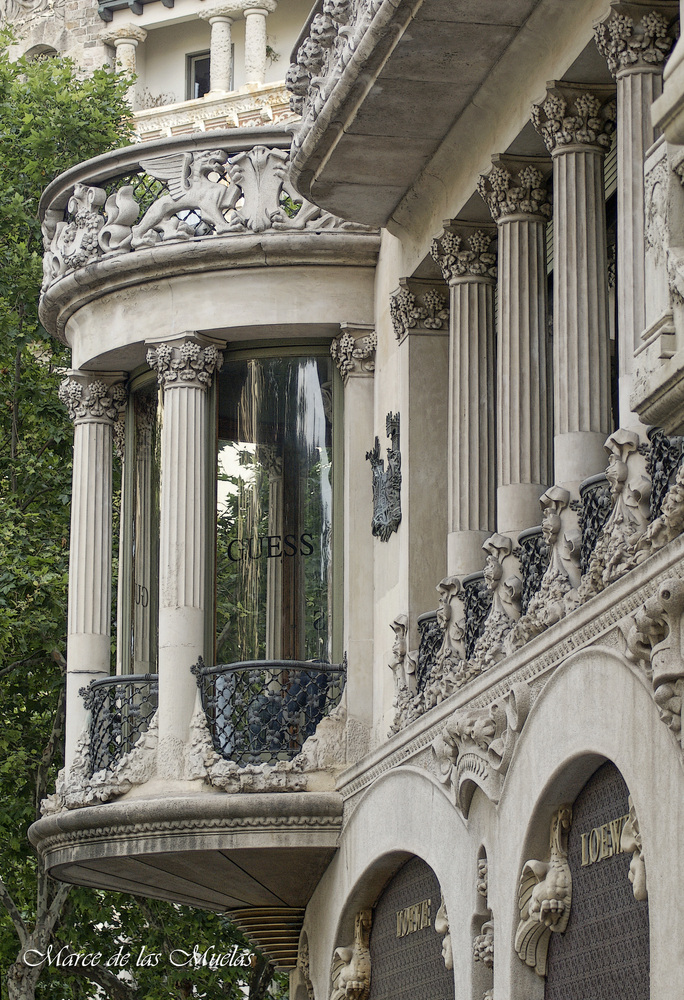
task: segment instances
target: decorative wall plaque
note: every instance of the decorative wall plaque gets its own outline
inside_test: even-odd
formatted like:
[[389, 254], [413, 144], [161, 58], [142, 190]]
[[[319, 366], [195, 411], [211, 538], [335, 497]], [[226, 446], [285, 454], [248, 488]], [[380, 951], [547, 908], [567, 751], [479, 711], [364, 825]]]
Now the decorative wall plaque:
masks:
[[386, 420], [386, 435], [391, 439], [391, 445], [387, 450], [387, 470], [380, 456], [380, 442], [376, 435], [374, 448], [366, 454], [366, 459], [372, 463], [373, 515], [371, 524], [372, 534], [382, 541], [388, 541], [392, 533], [396, 531], [401, 521], [401, 503], [400, 494], [401, 484], [400, 419], [399, 413], [388, 413]]
[[431, 868], [419, 858], [413, 858], [402, 866], [386, 886], [375, 907], [370, 938], [370, 947], [372, 974], [369, 1000], [454, 1000], [454, 982], [453, 973], [443, 958], [444, 937], [448, 927], [446, 920], [438, 919], [441, 910], [442, 896], [438, 880]]

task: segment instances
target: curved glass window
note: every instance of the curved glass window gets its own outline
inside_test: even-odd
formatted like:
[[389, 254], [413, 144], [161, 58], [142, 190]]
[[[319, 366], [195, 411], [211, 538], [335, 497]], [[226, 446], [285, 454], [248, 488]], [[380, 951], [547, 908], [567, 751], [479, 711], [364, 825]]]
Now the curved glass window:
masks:
[[331, 364], [330, 357], [277, 356], [226, 361], [218, 379], [218, 464], [216, 554], [216, 663], [264, 659], [331, 660], [332, 576], [332, 451]]

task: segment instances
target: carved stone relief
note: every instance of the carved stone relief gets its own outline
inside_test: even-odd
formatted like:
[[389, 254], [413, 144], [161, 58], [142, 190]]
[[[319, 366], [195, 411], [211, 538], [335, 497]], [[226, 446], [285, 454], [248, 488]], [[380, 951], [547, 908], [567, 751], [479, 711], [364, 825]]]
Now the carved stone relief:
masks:
[[448, 328], [449, 304], [447, 296], [435, 287], [419, 292], [414, 292], [403, 278], [400, 287], [390, 295], [390, 315], [397, 340], [401, 342], [412, 330], [421, 329], [432, 331]]
[[435, 916], [434, 925], [435, 932], [442, 937], [442, 955], [446, 970], [453, 970], [453, 951], [447, 910], [445, 901], [442, 894], [439, 908]]
[[345, 331], [331, 342], [330, 351], [345, 384], [351, 376], [364, 375], [372, 375], [375, 369], [375, 354], [377, 346], [377, 336], [374, 330], [363, 336], [354, 338], [349, 331]]
[[505, 162], [496, 162], [487, 173], [478, 178], [477, 190], [487, 205], [495, 222], [507, 216], [520, 214], [536, 217], [547, 221], [551, 218], [552, 208], [547, 185], [542, 171], [532, 164], [526, 164], [513, 173]]
[[369, 942], [372, 919], [372, 910], [365, 909], [358, 912], [355, 918], [354, 940], [349, 946], [335, 948], [332, 966], [332, 988], [330, 1000], [367, 1000], [370, 992], [371, 976], [371, 968]]
[[165, 388], [175, 385], [206, 389], [210, 386], [214, 373], [220, 370], [223, 360], [223, 355], [213, 343], [203, 347], [194, 338], [187, 338], [178, 343], [162, 344], [148, 350], [146, 358], [147, 362], [157, 373], [158, 383]]
[[380, 442], [376, 436], [374, 448], [366, 454], [366, 460], [370, 460], [372, 471], [373, 515], [371, 525], [372, 534], [382, 541], [388, 541], [393, 532], [397, 532], [401, 519], [401, 485], [400, 422], [399, 414], [388, 413], [386, 420], [386, 433], [392, 444], [387, 450], [387, 470], [380, 456]]
[[492, 920], [488, 920], [483, 924], [481, 933], [475, 936], [473, 943], [473, 956], [476, 962], [480, 962], [490, 969], [492, 969], [494, 964], [494, 925]]
[[522, 583], [518, 577], [513, 575], [504, 579], [503, 560], [512, 553], [513, 546], [510, 538], [495, 533], [484, 542], [483, 548], [487, 553], [484, 570], [485, 585], [492, 594], [492, 604], [481, 635], [475, 644], [472, 659], [480, 673], [504, 657], [505, 653], [504, 640], [519, 618]]
[[622, 829], [620, 840], [620, 850], [624, 852], [632, 852], [632, 857], [629, 870], [629, 880], [632, 886], [634, 896], [637, 901], [647, 900], [648, 896], [645, 865], [642, 840], [633, 800], [630, 794], [628, 798], [629, 806], [629, 816]]
[[394, 719], [390, 731], [390, 735], [399, 731], [412, 717], [416, 717], [420, 714], [416, 707], [414, 716], [411, 711], [416, 690], [416, 662], [417, 652], [409, 652], [407, 644], [408, 628], [408, 617], [404, 613], [396, 617], [391, 624], [395, 637], [392, 648], [392, 656], [389, 666], [393, 673], [395, 694], [393, 703], [394, 713]]
[[658, 11], [647, 12], [636, 24], [633, 18], [622, 12], [612, 11], [607, 19], [595, 27], [595, 38], [598, 49], [605, 58], [613, 76], [624, 70], [640, 68], [651, 68], [654, 72], [662, 66], [672, 46], [674, 39], [670, 36], [668, 20]]
[[608, 151], [615, 128], [616, 114], [616, 105], [613, 99], [606, 100], [589, 91], [571, 87], [556, 86], [550, 89], [544, 102], [532, 106], [531, 120], [550, 152], [572, 145], [584, 145]]
[[432, 257], [439, 265], [445, 281], [450, 282], [467, 275], [478, 276], [484, 278], [495, 279], [497, 275], [496, 260], [496, 253], [492, 251], [491, 245], [494, 240], [494, 233], [479, 229], [466, 238], [459, 233], [448, 230], [432, 241], [430, 252]]
[[546, 975], [548, 945], [551, 933], [564, 933], [569, 919], [572, 897], [572, 880], [567, 857], [568, 836], [572, 818], [571, 806], [563, 806], [553, 817], [551, 822], [550, 855], [548, 861], [530, 860], [523, 867], [519, 883], [518, 900], [520, 917], [515, 940], [515, 948], [520, 959], [542, 976]]

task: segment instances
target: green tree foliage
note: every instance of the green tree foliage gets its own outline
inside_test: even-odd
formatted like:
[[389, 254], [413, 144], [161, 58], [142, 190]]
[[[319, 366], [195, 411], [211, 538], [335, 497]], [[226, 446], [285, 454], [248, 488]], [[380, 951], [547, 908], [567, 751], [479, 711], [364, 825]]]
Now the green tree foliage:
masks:
[[[67, 349], [50, 339], [39, 323], [37, 303], [42, 276], [42, 241], [37, 209], [41, 192], [54, 176], [76, 163], [131, 141], [125, 94], [129, 81], [104, 69], [82, 79], [68, 59], [10, 60], [7, 51], [11, 38], [0, 33], [0, 330], [0, 995], [23, 1000], [88, 1000], [98, 995], [120, 1000], [165, 1000], [195, 996], [238, 1000], [245, 994], [238, 984], [247, 982], [251, 999], [284, 995], [282, 980], [261, 956], [254, 967], [211, 968], [211, 955], [243, 950], [247, 944], [224, 918], [165, 903], [57, 884], [48, 878], [29, 846], [26, 831], [38, 814], [40, 800], [51, 790], [62, 751], [72, 427], [56, 393], [69, 361]], [[44, 952], [50, 944], [54, 956], [62, 949], [101, 953], [102, 960], [91, 968], [53, 963], [31, 970], [21, 958], [28, 945]], [[174, 967], [168, 957], [175, 948], [189, 952], [189, 965]], [[120, 949], [131, 954], [119, 978], [119, 965], [105, 965]]]

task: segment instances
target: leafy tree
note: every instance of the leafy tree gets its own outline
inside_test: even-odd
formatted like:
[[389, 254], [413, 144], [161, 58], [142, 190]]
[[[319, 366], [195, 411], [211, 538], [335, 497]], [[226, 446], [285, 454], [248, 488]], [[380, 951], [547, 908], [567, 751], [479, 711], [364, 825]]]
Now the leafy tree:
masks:
[[[209, 963], [212, 952], [241, 951], [247, 944], [225, 919], [174, 905], [70, 886], [52, 881], [29, 847], [26, 832], [53, 780], [61, 757], [64, 714], [64, 668], [72, 427], [57, 397], [57, 387], [69, 362], [67, 350], [49, 338], [39, 323], [37, 305], [41, 279], [42, 242], [38, 214], [39, 195], [52, 178], [75, 163], [126, 143], [132, 139], [125, 93], [130, 80], [103, 69], [81, 79], [70, 61], [57, 58], [9, 61], [10, 35], [0, 33], [0, 315], [0, 802], [0, 969], [11, 1000], [80, 1000], [103, 995], [116, 1000], [167, 1000], [171, 997], [241, 998], [245, 982], [252, 1000], [283, 995], [283, 983], [261, 955], [251, 969], [236, 966], [213, 969]], [[22, 960], [27, 946], [44, 953], [50, 944], [54, 956], [63, 948], [102, 953], [102, 961], [92, 967], [49, 964], [31, 966]], [[182, 948], [191, 954], [197, 945], [200, 965], [172, 966], [168, 952]], [[121, 949], [131, 956], [123, 966], [105, 964]], [[146, 955], [160, 955], [156, 963], [138, 962], [141, 947]], [[200, 964], [207, 948], [207, 964]]]

